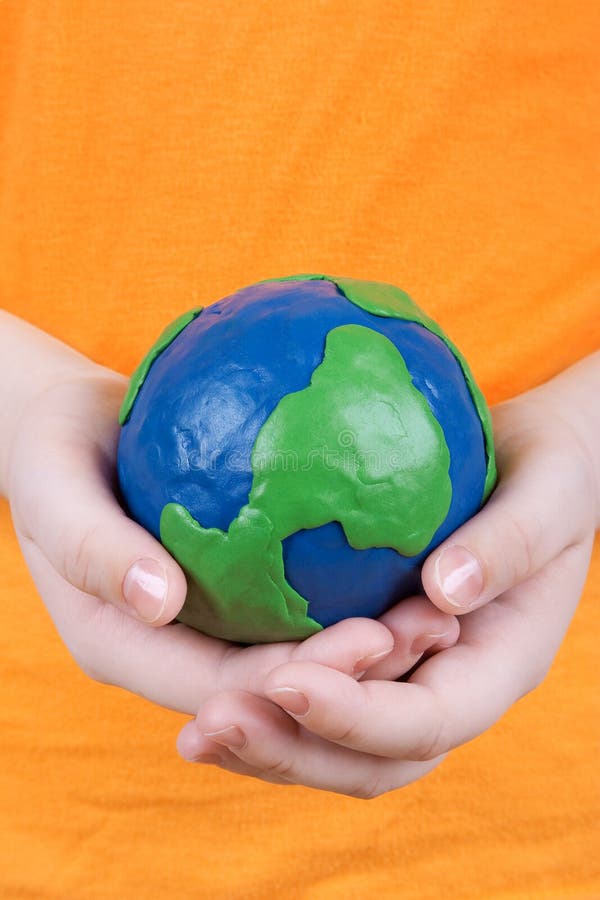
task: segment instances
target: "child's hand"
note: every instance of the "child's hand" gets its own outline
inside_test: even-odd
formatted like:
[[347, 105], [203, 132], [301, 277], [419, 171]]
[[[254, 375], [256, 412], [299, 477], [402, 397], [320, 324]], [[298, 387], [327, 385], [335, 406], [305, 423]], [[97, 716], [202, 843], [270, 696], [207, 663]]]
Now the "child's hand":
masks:
[[[427, 659], [404, 684], [389, 680], [399, 676], [387, 659], [375, 665], [361, 683], [320, 663], [291, 661], [272, 671], [264, 683], [271, 701], [237, 690], [210, 699], [180, 734], [177, 748], [187, 760], [218, 753], [224, 768], [283, 784], [296, 783], [364, 798], [374, 797], [410, 782], [434, 768], [448, 751], [488, 729], [511, 705], [543, 681], [566, 631], [585, 581], [598, 515], [599, 426], [597, 397], [600, 384], [597, 355], [546, 385], [494, 409], [494, 424], [500, 482], [488, 505], [430, 556], [423, 570], [424, 587], [432, 600], [445, 612], [463, 613], [459, 643]], [[402, 602], [379, 620], [390, 627], [403, 608]], [[228, 734], [236, 741], [227, 745]]]
[[[83, 671], [96, 680], [122, 687], [168, 707], [191, 714], [216, 691], [239, 689], [260, 693], [269, 670], [292, 659], [322, 662], [356, 677], [394, 647], [394, 637], [382, 623], [365, 619], [347, 620], [304, 641], [247, 647], [207, 637], [179, 623], [169, 624], [183, 605], [187, 585], [182, 571], [158, 541], [125, 515], [115, 497], [115, 459], [118, 436], [117, 413], [127, 384], [124, 378], [75, 355], [47, 337], [15, 321], [16, 339], [37, 341], [36, 360], [48, 355], [48, 370], [60, 376], [43, 374], [44, 388], [31, 383], [13, 417], [17, 424], [7, 419], [4, 434], [12, 437], [4, 449], [1, 482], [8, 495], [18, 539], [40, 594], [64, 642]], [[403, 613], [404, 646], [391, 654], [399, 671], [419, 656], [409, 645], [416, 641], [427, 647], [437, 640], [426, 635], [447, 632], [446, 643], [457, 639], [458, 620], [422, 600]]]

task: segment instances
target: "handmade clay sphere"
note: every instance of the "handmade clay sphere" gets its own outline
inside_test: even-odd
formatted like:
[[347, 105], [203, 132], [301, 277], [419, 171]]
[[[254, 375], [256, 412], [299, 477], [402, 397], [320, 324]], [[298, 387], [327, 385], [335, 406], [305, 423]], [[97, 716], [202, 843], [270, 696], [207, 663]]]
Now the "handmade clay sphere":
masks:
[[480, 508], [494, 486], [495, 471], [489, 412], [463, 357], [439, 328], [400, 289], [388, 284], [319, 275], [298, 275], [251, 285], [205, 308], [192, 310], [170, 325], [134, 373], [121, 412], [118, 475], [128, 513], [163, 542], [188, 575], [188, 595], [179, 620], [207, 634], [243, 643], [302, 639], [342, 619], [357, 616], [376, 617], [420, 587], [420, 567], [430, 551]]

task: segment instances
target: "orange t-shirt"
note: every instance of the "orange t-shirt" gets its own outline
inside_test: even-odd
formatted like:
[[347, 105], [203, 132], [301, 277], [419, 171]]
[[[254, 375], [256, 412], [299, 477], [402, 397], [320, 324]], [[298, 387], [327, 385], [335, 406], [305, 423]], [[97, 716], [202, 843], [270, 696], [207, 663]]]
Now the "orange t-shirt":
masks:
[[[266, 277], [313, 271], [397, 283], [437, 320], [466, 355], [490, 403], [547, 379], [598, 346], [599, 285], [600, 9], [596, 2], [453, 2], [230, 0], [82, 4], [71, 0], [4, 0], [0, 5], [0, 293], [4, 306], [105, 364], [129, 373], [166, 323], [183, 311]], [[597, 848], [598, 776], [598, 553], [575, 620], [546, 682], [483, 736], [453, 754], [428, 778], [369, 803], [303, 788], [283, 788], [179, 760], [173, 744], [184, 717], [89, 680], [77, 669], [33, 589], [3, 505], [0, 511], [1, 602], [0, 607], [0, 897], [12, 898], [215, 898], [389, 898], [394, 900], [600, 897]]]

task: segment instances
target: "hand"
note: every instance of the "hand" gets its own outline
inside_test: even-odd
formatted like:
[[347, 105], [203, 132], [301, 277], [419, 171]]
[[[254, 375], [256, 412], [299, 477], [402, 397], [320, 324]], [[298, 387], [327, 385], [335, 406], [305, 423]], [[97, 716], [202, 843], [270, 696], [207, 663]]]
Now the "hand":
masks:
[[[284, 662], [301, 660], [327, 663], [349, 676], [367, 670], [379, 656], [390, 653], [395, 638], [382, 623], [366, 619], [347, 620], [304, 641], [246, 647], [207, 637], [179, 623], [170, 624], [184, 602], [186, 586], [184, 573], [157, 540], [126, 516], [115, 498], [115, 461], [118, 436], [117, 414], [127, 383], [121, 376], [80, 359], [62, 369], [60, 378], [51, 378], [24, 403], [9, 453], [5, 481], [18, 540], [38, 590], [64, 642], [81, 669], [95, 680], [125, 688], [164, 706], [191, 714], [215, 692], [237, 689], [261, 693], [267, 673]], [[449, 631], [455, 640], [458, 630], [455, 618], [436, 609], [430, 602], [420, 601], [404, 611], [401, 622], [408, 661], [419, 658], [408, 649], [415, 640], [424, 648], [436, 642], [425, 634]]]
[[[193, 760], [217, 754], [223, 768], [282, 784], [300, 784], [368, 799], [401, 786], [429, 772], [452, 749], [488, 729], [511, 705], [542, 682], [562, 641], [584, 585], [598, 514], [598, 465], [578, 424], [585, 419], [586, 409], [570, 409], [565, 420], [565, 381], [565, 376], [494, 409], [493, 416], [500, 482], [488, 505], [430, 556], [423, 569], [423, 584], [430, 598], [442, 611], [462, 615], [459, 641], [426, 659], [404, 683], [392, 681], [399, 676], [390, 658], [374, 665], [360, 682], [321, 663], [293, 661], [271, 671], [263, 686], [270, 700], [237, 690], [211, 698], [181, 732], [177, 744], [182, 757]], [[403, 606], [402, 602], [379, 620], [392, 631]]]

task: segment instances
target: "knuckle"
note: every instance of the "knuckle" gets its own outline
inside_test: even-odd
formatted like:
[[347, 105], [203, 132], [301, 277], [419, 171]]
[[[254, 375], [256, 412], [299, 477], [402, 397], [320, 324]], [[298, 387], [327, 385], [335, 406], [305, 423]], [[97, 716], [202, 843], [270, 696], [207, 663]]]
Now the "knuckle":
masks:
[[363, 713], [368, 711], [368, 705], [373, 695], [371, 690], [370, 681], [362, 683], [352, 683], [353, 691], [344, 715], [331, 716], [324, 721], [319, 729], [320, 735], [328, 740], [359, 751], [368, 750], [369, 738], [365, 724]]
[[507, 551], [504, 557], [508, 577], [513, 584], [521, 581], [535, 569], [535, 548], [539, 543], [541, 535], [541, 523], [537, 522], [533, 516], [525, 514], [522, 510], [516, 511], [505, 507], [502, 512], [502, 530], [507, 536], [506, 546]]
[[106, 621], [106, 614], [112, 609], [106, 604], [101, 604], [92, 615], [81, 621], [72, 639], [66, 636], [65, 641], [72, 657], [79, 668], [88, 678], [100, 684], [112, 685], [116, 683], [111, 674], [112, 670], [114, 675], [114, 662], [111, 667], [111, 654], [106, 652], [109, 645], [98, 637], [106, 633], [107, 628], [111, 628], [112, 633], [111, 623]]
[[377, 798], [387, 791], [387, 788], [383, 786], [383, 775], [379, 772], [375, 772], [370, 777], [349, 791], [349, 795], [355, 799], [368, 800], [372, 800]]
[[269, 776], [275, 775], [286, 780], [294, 780], [294, 761], [286, 759], [278, 759], [277, 762], [267, 766], [262, 767], [262, 771]]
[[94, 560], [95, 549], [97, 542], [97, 536], [100, 529], [99, 523], [95, 523], [84, 531], [82, 535], [73, 542], [72, 534], [65, 534], [63, 542], [65, 549], [62, 568], [66, 579], [72, 584], [85, 593], [94, 595], [97, 590], [95, 575], [96, 566]]
[[358, 745], [360, 737], [358, 728], [356, 723], [353, 723], [348, 726], [344, 725], [336, 729], [329, 729], [328, 739], [341, 744], [351, 744], [354, 748]]
[[441, 715], [437, 720], [433, 722], [430, 730], [421, 736], [414, 749], [411, 753], [411, 757], [418, 761], [429, 761], [437, 758], [445, 753], [449, 750], [448, 742], [445, 733], [444, 723]]

